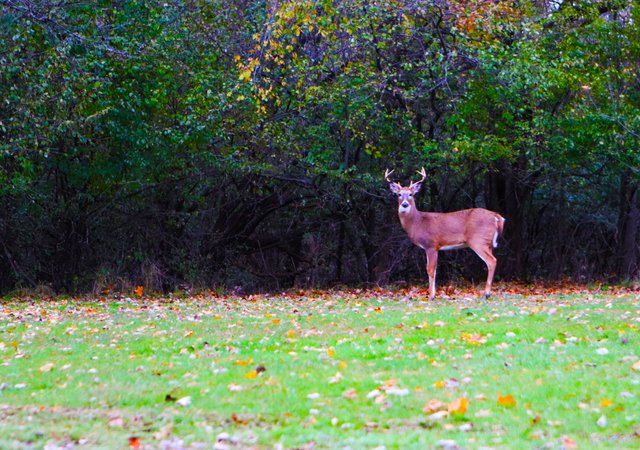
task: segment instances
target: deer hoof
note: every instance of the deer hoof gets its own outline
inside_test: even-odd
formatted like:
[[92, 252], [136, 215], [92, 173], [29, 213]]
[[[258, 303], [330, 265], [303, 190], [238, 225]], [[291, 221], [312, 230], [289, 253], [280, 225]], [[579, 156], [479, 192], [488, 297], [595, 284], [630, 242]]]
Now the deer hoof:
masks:
[[491, 294], [492, 293], [484, 293], [484, 299], [487, 300], [490, 298]]

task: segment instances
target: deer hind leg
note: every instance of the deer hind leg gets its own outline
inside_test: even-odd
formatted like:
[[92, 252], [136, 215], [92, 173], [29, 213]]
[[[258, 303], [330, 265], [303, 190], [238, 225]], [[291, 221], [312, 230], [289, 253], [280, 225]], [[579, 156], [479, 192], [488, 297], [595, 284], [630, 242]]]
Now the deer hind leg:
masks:
[[427, 249], [426, 252], [427, 262], [426, 269], [429, 279], [429, 285], [430, 297], [432, 300], [435, 296], [436, 290], [435, 286], [436, 282], [436, 273], [438, 254], [437, 250], [433, 249]]
[[492, 251], [491, 245], [487, 245], [484, 243], [469, 243], [469, 247], [484, 261], [487, 266], [488, 271], [484, 294], [485, 298], [489, 298], [491, 294], [492, 281], [494, 276], [497, 263], [497, 260], [493, 254]]

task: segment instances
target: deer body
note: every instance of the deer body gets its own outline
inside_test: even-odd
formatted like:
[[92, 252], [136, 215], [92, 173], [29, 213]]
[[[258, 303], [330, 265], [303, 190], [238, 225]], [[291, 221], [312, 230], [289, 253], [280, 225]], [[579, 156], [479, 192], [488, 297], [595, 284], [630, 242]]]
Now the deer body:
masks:
[[488, 271], [484, 294], [488, 298], [490, 293], [497, 262], [492, 250], [497, 244], [497, 238], [502, 232], [505, 219], [497, 213], [481, 208], [467, 209], [449, 213], [443, 213], [423, 212], [418, 210], [415, 205], [414, 195], [420, 190], [422, 181], [427, 177], [423, 168], [420, 173], [424, 176], [419, 182], [412, 183], [407, 187], [403, 187], [399, 184], [389, 180], [390, 171], [386, 173], [386, 177], [390, 184], [390, 188], [398, 197], [398, 213], [401, 224], [413, 243], [425, 250], [427, 259], [427, 271], [429, 278], [430, 298], [435, 297], [435, 286], [438, 251], [469, 247], [484, 261], [487, 266]]

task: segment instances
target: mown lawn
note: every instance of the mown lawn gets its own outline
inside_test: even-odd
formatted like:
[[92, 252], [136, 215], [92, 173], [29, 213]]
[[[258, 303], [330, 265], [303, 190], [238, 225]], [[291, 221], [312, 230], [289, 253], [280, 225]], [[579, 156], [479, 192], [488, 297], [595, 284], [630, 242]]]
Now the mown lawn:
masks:
[[133, 448], [148, 449], [214, 448], [399, 449], [450, 448], [640, 448], [640, 293], [629, 290], [576, 288], [560, 290], [499, 288], [488, 302], [469, 291], [448, 290], [449, 297], [428, 301], [423, 290], [323, 292], [229, 298], [210, 296], [143, 298], [123, 297], [37, 300], [4, 298], [0, 303], [0, 448]]

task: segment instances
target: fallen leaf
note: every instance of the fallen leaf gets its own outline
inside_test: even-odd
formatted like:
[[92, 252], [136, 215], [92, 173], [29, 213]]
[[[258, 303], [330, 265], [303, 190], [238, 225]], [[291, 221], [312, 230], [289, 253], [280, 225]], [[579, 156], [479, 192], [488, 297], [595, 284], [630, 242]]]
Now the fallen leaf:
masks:
[[54, 368], [54, 364], [52, 363], [47, 363], [45, 364], [39, 368], [39, 371], [45, 373], [45, 372], [49, 372]]
[[367, 399], [371, 399], [377, 397], [383, 393], [378, 389], [374, 389], [368, 393], [366, 397]]
[[497, 401], [498, 405], [505, 407], [512, 407], [516, 406], [516, 401], [512, 395], [504, 395], [506, 396], [499, 395]]
[[601, 401], [601, 406], [605, 408], [611, 406], [614, 402], [611, 400], [607, 398], [603, 398]]
[[140, 440], [138, 437], [134, 436], [130, 437], [129, 438], [129, 446], [131, 449], [138, 450], [140, 447]]
[[448, 408], [448, 412], [452, 414], [463, 414], [466, 412], [468, 404], [468, 400], [466, 397], [462, 397], [455, 400], [451, 403], [449, 404]]
[[607, 420], [606, 416], [602, 415], [597, 421], [596, 423], [599, 427], [604, 428], [607, 426]]
[[636, 371], [640, 371], [640, 360], [638, 360], [631, 366], [632, 370]]
[[238, 414], [233, 413], [231, 416], [232, 421], [237, 424], [244, 425], [248, 423], [248, 421], [243, 419], [241, 419], [236, 415]]
[[257, 377], [258, 373], [256, 370], [252, 370], [246, 374], [245, 377], [246, 378], [251, 379], [255, 379]]
[[337, 372], [334, 376], [329, 379], [329, 384], [335, 384], [341, 381], [343, 377], [343, 375], [339, 372]]
[[177, 405], [185, 407], [185, 406], [189, 406], [192, 402], [192, 400], [190, 396], [186, 396], [179, 399], [176, 402]]
[[134, 288], [134, 294], [139, 297], [141, 297], [142, 296], [144, 291], [144, 287], [139, 285]]
[[109, 420], [108, 424], [110, 427], [119, 428], [124, 426], [124, 421], [119, 415], [118, 417], [114, 417]]
[[562, 439], [562, 445], [565, 449], [570, 450], [574, 450], [578, 448], [577, 444], [574, 440], [567, 436], [563, 436]]
[[345, 398], [352, 399], [352, 400], [357, 398], [357, 392], [355, 388], [350, 388], [343, 392], [342, 396]]
[[471, 345], [480, 345], [486, 343], [487, 339], [486, 337], [479, 333], [462, 333], [461, 338], [462, 341], [467, 343]]
[[253, 360], [252, 356], [248, 358], [243, 360], [235, 360], [233, 364], [240, 366], [246, 366], [250, 364]]
[[428, 416], [428, 420], [433, 422], [438, 421], [440, 421], [449, 416], [449, 412], [445, 410], [446, 411], [439, 411]]
[[428, 414], [431, 414], [438, 411], [446, 410], [448, 409], [448, 405], [447, 405], [443, 402], [437, 399], [432, 399], [424, 406], [423, 411], [424, 412]]
[[409, 390], [406, 388], [401, 388], [397, 386], [393, 386], [385, 390], [388, 395], [403, 396], [405, 396], [409, 394]]

